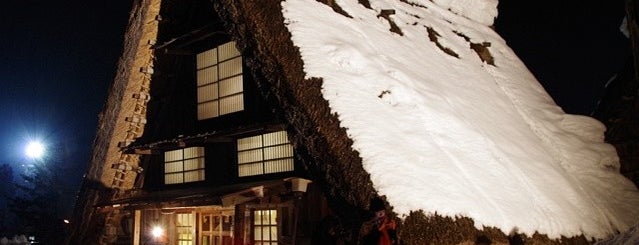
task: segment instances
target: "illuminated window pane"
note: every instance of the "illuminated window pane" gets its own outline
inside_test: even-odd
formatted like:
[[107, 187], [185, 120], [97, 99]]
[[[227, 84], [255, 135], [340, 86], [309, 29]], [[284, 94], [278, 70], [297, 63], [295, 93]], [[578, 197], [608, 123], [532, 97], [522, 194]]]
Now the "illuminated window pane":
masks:
[[221, 98], [220, 101], [220, 115], [226, 114], [234, 112], [241, 111], [244, 109], [243, 96], [243, 94], [238, 94], [227, 97]]
[[190, 245], [194, 245], [194, 241], [193, 227], [195, 223], [195, 215], [191, 213], [177, 213], [176, 216], [176, 221], [175, 226], [176, 224], [177, 240], [178, 244]]
[[200, 69], [214, 65], [218, 63], [217, 56], [217, 49], [212, 49], [201, 53], [197, 54], [196, 58], [197, 68]]
[[260, 149], [253, 149], [255, 150], [251, 150], [243, 151], [238, 153], [238, 161], [240, 164], [247, 163], [262, 161], [263, 159], [263, 151]]
[[235, 47], [234, 41], [218, 46], [218, 47], [201, 53], [197, 55], [197, 83], [198, 119], [200, 120], [217, 117], [222, 115], [244, 110], [243, 84], [242, 67], [242, 58], [239, 52]]
[[254, 230], [254, 240], [262, 240], [262, 231], [261, 227], [255, 227]]
[[188, 148], [185, 148], [184, 151], [184, 158], [186, 159], [190, 159], [200, 157], [204, 155], [204, 148], [202, 147], [192, 147]]
[[198, 103], [201, 104], [218, 99], [218, 83], [213, 83], [215, 84], [211, 84], [200, 87], [197, 92], [198, 94]]
[[165, 184], [170, 184], [183, 183], [183, 177], [182, 173], [174, 173], [172, 174], [165, 174]]
[[294, 170], [293, 149], [291, 144], [288, 140], [286, 131], [279, 131], [272, 133], [239, 139], [237, 140], [238, 158], [238, 174], [240, 177], [274, 173], [292, 171]]
[[217, 100], [204, 103], [198, 105], [198, 118], [210, 118], [219, 116], [219, 114], [218, 101]]
[[285, 144], [287, 145], [280, 145], [267, 147], [263, 148], [264, 156], [265, 160], [281, 158], [286, 157], [292, 157], [293, 155], [293, 150], [291, 145], [289, 144]]
[[276, 244], [278, 240], [278, 234], [277, 211], [275, 210], [255, 210], [253, 220], [253, 239], [256, 244]]
[[183, 162], [181, 161], [176, 161], [172, 162], [166, 162], [165, 167], [165, 172], [168, 173], [180, 172], [184, 170], [183, 167]]
[[200, 86], [213, 83], [218, 81], [218, 71], [217, 66], [211, 66], [213, 67], [208, 67], [197, 71], [197, 85]]
[[263, 168], [263, 164], [261, 162], [257, 162], [259, 163], [245, 164], [240, 165], [238, 169], [239, 177], [258, 175], [264, 172]]
[[271, 236], [270, 227], [262, 227], [262, 239], [260, 240], [271, 240]]
[[172, 161], [181, 160], [182, 158], [182, 150], [172, 150], [174, 151], [169, 151], [165, 152], [165, 161]]
[[238, 150], [244, 150], [258, 148], [262, 147], [262, 137], [263, 136], [260, 135], [256, 136], [238, 139]]
[[202, 158], [196, 158], [192, 159], [189, 159], [184, 161], [184, 171], [186, 171], [198, 169], [203, 169], [204, 167], [204, 159]]
[[[262, 210], [258, 210], [254, 211], [254, 218], [253, 220], [255, 225], [259, 225], [263, 224], [261, 223], [262, 217], [261, 219], [262, 215]], [[261, 238], [261, 235], [260, 236]]]
[[202, 180], [204, 180], [204, 171], [202, 170], [198, 170], [194, 171], [184, 172], [184, 182], [192, 182]]
[[270, 133], [263, 135], [264, 141], [264, 145], [267, 146], [283, 144], [285, 144], [289, 143], [286, 131], [280, 131], [276, 132]]
[[241, 93], [243, 89], [243, 81], [242, 76], [237, 76], [230, 78], [226, 79], [219, 82], [219, 93], [221, 97], [222, 97], [234, 94]]
[[181, 149], [165, 152], [165, 162], [164, 167], [165, 179], [164, 184], [173, 184], [200, 181], [204, 180], [204, 172], [205, 166], [204, 151], [204, 147], [191, 147], [189, 148]]
[[211, 239], [210, 235], [203, 235], [202, 238], [202, 245], [210, 245], [211, 243]]
[[241, 57], [238, 57], [219, 63], [219, 78], [222, 79], [237, 75], [242, 74], [242, 61]]
[[192, 220], [193, 222], [193, 217], [194, 215], [190, 213], [178, 213], [176, 218], [178, 227], [179, 226], [191, 226]]
[[285, 159], [273, 160], [264, 162], [264, 172], [265, 174], [290, 171], [293, 169], [293, 159], [291, 158], [287, 158], [289, 159]]
[[236, 47], [236, 43], [233, 41], [226, 43], [219, 46], [219, 53], [220, 60], [225, 60], [234, 57], [239, 56], [240, 54]]

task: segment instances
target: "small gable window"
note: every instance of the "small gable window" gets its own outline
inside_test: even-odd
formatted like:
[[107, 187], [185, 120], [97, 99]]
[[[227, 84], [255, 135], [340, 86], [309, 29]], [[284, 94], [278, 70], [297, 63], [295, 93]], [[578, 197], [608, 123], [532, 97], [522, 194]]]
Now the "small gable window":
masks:
[[217, 47], [198, 54], [196, 58], [197, 68], [197, 109], [198, 120], [201, 120], [218, 117], [222, 115], [244, 110], [243, 90], [242, 59], [240, 52], [235, 48], [235, 42], [228, 42]]
[[239, 139], [237, 140], [238, 162], [238, 173], [239, 177], [259, 175], [282, 172], [293, 171], [294, 162], [293, 157], [293, 149], [291, 144], [288, 139], [286, 131], [280, 131]]
[[205, 177], [205, 173], [204, 169], [205, 165], [204, 152], [204, 147], [192, 147], [170, 151], [165, 152], [164, 157], [164, 184], [175, 184], [199, 181], [203, 181]]

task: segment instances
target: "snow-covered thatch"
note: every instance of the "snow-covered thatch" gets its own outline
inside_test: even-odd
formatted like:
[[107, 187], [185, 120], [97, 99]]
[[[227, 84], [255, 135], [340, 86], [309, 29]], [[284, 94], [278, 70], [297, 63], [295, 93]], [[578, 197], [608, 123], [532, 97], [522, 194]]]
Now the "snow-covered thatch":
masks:
[[294, 46], [299, 48], [306, 78], [302, 83], [322, 79], [321, 94], [353, 143], [351, 148], [360, 154], [363, 168], [370, 176], [374, 189], [384, 196], [401, 218], [417, 210], [453, 217], [464, 216], [474, 220], [475, 227], [497, 227], [506, 234], [514, 230], [530, 235], [536, 232], [555, 238], [583, 235], [600, 239], [617, 231], [625, 231], [639, 220], [639, 193], [634, 185], [618, 173], [619, 163], [614, 147], [603, 142], [604, 125], [588, 117], [566, 114], [554, 102], [520, 60], [490, 26], [497, 13], [497, 0], [441, 0], [429, 1], [407, 0], [340, 0], [323, 3], [313, 0], [288, 0], [281, 3], [285, 24], [292, 36]]

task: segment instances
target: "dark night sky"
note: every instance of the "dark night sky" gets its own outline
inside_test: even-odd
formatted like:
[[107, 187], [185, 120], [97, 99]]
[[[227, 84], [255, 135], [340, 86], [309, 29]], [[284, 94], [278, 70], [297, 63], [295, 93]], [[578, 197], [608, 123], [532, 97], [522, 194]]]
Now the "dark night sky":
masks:
[[[95, 132], [97, 119], [116, 69], [131, 1], [114, 0], [96, 0], [84, 1], [76, 0], [54, 1], [22, 0], [3, 0], [0, 10], [0, 154], [0, 163], [11, 163], [16, 171], [21, 171], [20, 164], [27, 161], [23, 156], [22, 149], [28, 137], [41, 137], [53, 150], [46, 161], [65, 171], [65, 185], [69, 187], [63, 191], [71, 205], [90, 155], [90, 149]], [[549, 1], [500, 0], [500, 16], [496, 24], [496, 28], [542, 83], [560, 106], [570, 113], [589, 114], [603, 91], [603, 85], [622, 66], [628, 51], [626, 38], [618, 31], [623, 17], [623, 0], [580, 1], [576, 0]]]
[[619, 30], [624, 14], [624, 0], [501, 0], [499, 4], [499, 16], [496, 22], [496, 29], [542, 84], [558, 105], [567, 113], [589, 115], [602, 95], [605, 83], [617, 72], [621, 69], [630, 52], [628, 40]]
[[131, 1], [82, 0], [44, 1], [40, 0], [3, 0], [0, 9], [0, 163], [10, 163], [13, 167], [15, 176], [25, 169], [20, 165], [31, 162], [23, 155], [23, 148], [28, 138], [41, 138], [50, 150], [44, 161], [64, 173], [62, 193], [65, 197], [66, 205], [71, 205], [90, 155], [90, 149], [95, 132], [98, 114], [106, 97], [109, 85], [114, 76], [122, 44], [124, 31], [129, 13]]

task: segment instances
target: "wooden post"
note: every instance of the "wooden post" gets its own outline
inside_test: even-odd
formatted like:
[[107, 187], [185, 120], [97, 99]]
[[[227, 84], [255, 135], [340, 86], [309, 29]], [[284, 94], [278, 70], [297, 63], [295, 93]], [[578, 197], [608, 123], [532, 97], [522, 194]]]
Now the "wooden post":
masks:
[[140, 245], [141, 225], [141, 211], [139, 210], [135, 210], [134, 213], [134, 224], [133, 241], [132, 245]]
[[246, 220], [248, 218], [245, 214], [246, 209], [246, 205], [244, 204], [238, 204], [240, 205], [235, 205], [234, 219], [234, 227], [233, 231], [234, 241], [233, 245], [241, 245], [245, 244], [245, 233], [244, 235]]

